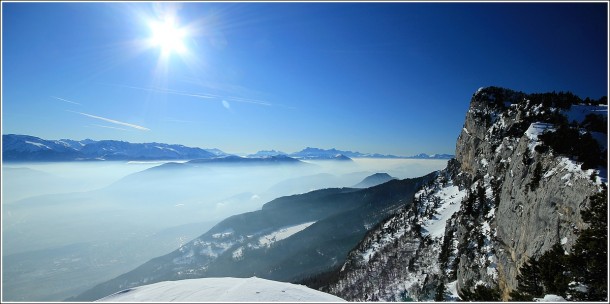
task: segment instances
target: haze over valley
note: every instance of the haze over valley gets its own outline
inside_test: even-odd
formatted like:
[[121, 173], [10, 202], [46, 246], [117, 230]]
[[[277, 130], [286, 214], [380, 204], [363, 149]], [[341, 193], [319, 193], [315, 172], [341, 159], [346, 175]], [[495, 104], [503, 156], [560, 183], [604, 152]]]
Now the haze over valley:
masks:
[[[374, 173], [383, 172], [394, 178], [416, 177], [445, 167], [447, 160], [421, 159], [393, 159], [357, 158], [347, 162], [334, 160], [305, 160], [294, 163], [210, 163], [182, 161], [98, 161], [50, 162], [3, 162], [3, 200], [4, 281], [6, 300], [63, 300], [96, 284], [130, 270], [150, 259], [170, 252], [203, 233], [221, 220], [232, 215], [257, 210], [264, 204], [278, 197], [303, 193], [318, 189], [336, 187], [353, 187]], [[52, 281], [58, 284], [41, 283]]]

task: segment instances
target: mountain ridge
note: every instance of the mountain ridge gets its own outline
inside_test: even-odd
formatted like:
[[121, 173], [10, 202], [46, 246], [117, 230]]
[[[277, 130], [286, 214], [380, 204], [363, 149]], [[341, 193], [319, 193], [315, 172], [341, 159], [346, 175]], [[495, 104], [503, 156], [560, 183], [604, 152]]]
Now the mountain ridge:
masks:
[[386, 173], [376, 173], [374, 174], [369, 176], [357, 184], [352, 187], [355, 188], [366, 188], [378, 185], [389, 181], [395, 179], [395, 178]]
[[[199, 237], [185, 244], [170, 254], [153, 259], [137, 268], [114, 279], [100, 284], [70, 300], [93, 300], [123, 289], [165, 280], [171, 280], [223, 276], [248, 277], [253, 275], [273, 280], [290, 281], [321, 271], [340, 262], [368, 229], [390, 214], [410, 203], [409, 198], [420, 185], [437, 174], [432, 173], [423, 177], [392, 181], [365, 189], [343, 188], [333, 188], [277, 198], [263, 205], [260, 210], [236, 215], [227, 218]], [[335, 231], [330, 234], [323, 231]]]
[[[95, 140], [87, 139], [78, 141], [70, 139], [48, 140], [29, 135], [9, 134], [2, 134], [2, 152], [3, 161], [83, 161], [128, 160], [134, 161], [159, 160], [179, 160], [210, 159], [231, 156], [236, 156], [216, 148], [204, 149], [206, 148], [189, 147], [178, 144], [169, 144], [153, 142], [147, 143], [134, 143], [117, 140]], [[255, 158], [275, 156], [287, 156], [293, 158], [308, 160], [329, 160], [348, 161], [352, 158], [402, 158], [425, 159], [450, 159], [454, 155], [444, 154], [436, 154], [430, 155], [423, 153], [407, 157], [374, 153], [364, 153], [338, 150], [334, 148], [324, 149], [308, 147], [300, 151], [288, 154], [280, 151], [272, 150], [263, 150], [253, 154], [249, 154], [246, 158]]]
[[80, 141], [66, 139], [56, 140], [47, 140], [27, 135], [7, 134], [2, 136], [3, 161], [92, 161], [115, 160], [179, 160], [201, 158], [211, 158], [229, 155], [217, 149], [206, 150], [206, 149], [187, 147], [182, 145], [158, 143], [133, 143], [115, 140], [106, 140], [96, 141], [88, 139]]

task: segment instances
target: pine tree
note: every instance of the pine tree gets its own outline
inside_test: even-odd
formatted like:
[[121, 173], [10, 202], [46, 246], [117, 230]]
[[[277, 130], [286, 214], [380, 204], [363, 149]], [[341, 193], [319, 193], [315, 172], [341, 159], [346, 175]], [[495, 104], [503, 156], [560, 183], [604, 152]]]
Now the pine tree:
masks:
[[477, 185], [476, 191], [477, 193], [477, 199], [479, 204], [481, 205], [485, 204], [486, 200], [486, 193], [485, 189], [482, 184], [484, 182], [479, 182]]
[[581, 215], [584, 221], [589, 224], [588, 228], [582, 231], [574, 246], [573, 246], [570, 258], [572, 271], [574, 275], [574, 281], [579, 285], [583, 285], [587, 287], [587, 291], [570, 290], [575, 300], [588, 301], [604, 301], [608, 299], [607, 280], [608, 261], [607, 246], [608, 235], [607, 232], [607, 187], [604, 185], [603, 191], [590, 197], [590, 204], [589, 208], [581, 211]]
[[440, 302], [444, 301], [445, 297], [446, 289], [444, 282], [441, 281], [439, 285], [437, 287], [434, 301], [439, 302]]
[[491, 180], [491, 184], [493, 195], [493, 201], [496, 206], [499, 206], [500, 202], [501, 191], [502, 183], [500, 179], [493, 179]]
[[464, 219], [468, 217], [469, 216], [473, 216], [474, 214], [474, 206], [476, 199], [474, 194], [468, 189], [466, 197], [465, 205], [464, 218]]
[[532, 301], [534, 297], [542, 296], [544, 291], [543, 286], [543, 282], [538, 261], [538, 260], [532, 257], [520, 267], [518, 276], [517, 274], [518, 288], [510, 293], [511, 300], [518, 301]]
[[489, 287], [482, 285], [477, 285], [472, 291], [471, 289], [473, 284], [472, 281], [468, 281], [464, 287], [458, 291], [458, 295], [462, 301], [500, 301], [501, 299], [499, 288], [497, 286]]
[[557, 242], [553, 247], [542, 255], [538, 260], [540, 274], [542, 278], [545, 294], [553, 294], [560, 295], [565, 297], [568, 286], [570, 280], [566, 274], [568, 271], [568, 258], [564, 253], [563, 247]]
[[497, 286], [489, 287], [482, 285], [478, 285], [475, 289], [474, 296], [475, 294], [475, 300], [478, 301], [500, 301], [501, 299], [499, 288]]
[[478, 204], [480, 216], [484, 216], [488, 213], [490, 209], [487, 203], [486, 190], [483, 186], [483, 182], [482, 181], [477, 184], [476, 193]]
[[536, 188], [538, 188], [540, 181], [542, 177], [542, 166], [540, 162], [537, 162], [536, 166], [533, 172], [533, 176], [531, 181], [530, 184], [530, 188], [533, 192]]
[[450, 229], [446, 230], [442, 245], [438, 260], [442, 270], [446, 269], [448, 265], [447, 265], [449, 258], [451, 254], [451, 247], [453, 240], [454, 231]]
[[470, 290], [473, 284], [472, 281], [468, 281], [463, 288], [459, 289], [458, 291], [458, 295], [460, 299], [460, 301], [474, 301], [474, 292], [473, 292]]
[[526, 167], [530, 165], [531, 163], [531, 155], [529, 149], [529, 148], [524, 151], [522, 159], [522, 162]]

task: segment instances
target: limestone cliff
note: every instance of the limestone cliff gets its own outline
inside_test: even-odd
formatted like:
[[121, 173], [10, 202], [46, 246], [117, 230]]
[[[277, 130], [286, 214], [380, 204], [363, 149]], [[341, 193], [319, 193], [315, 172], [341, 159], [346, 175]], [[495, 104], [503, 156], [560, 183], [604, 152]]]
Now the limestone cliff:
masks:
[[[557, 126], [551, 122], [556, 115], [573, 117], [573, 112], [603, 110], [604, 107], [573, 105], [568, 109], [561, 109], [551, 101], [550, 108], [533, 101], [529, 95], [497, 88], [480, 89], [474, 96], [456, 145], [456, 159], [461, 165], [461, 171], [471, 183], [478, 177], [483, 177], [487, 185], [494, 180], [500, 182], [497, 209], [489, 225], [495, 229], [494, 242], [499, 284], [505, 300], [509, 291], [516, 288], [517, 269], [530, 257], [546, 252], [554, 243], [561, 243], [565, 250], [569, 250], [577, 237], [576, 233], [584, 227], [579, 211], [587, 204], [588, 198], [599, 190], [599, 177], [590, 178], [596, 169], [582, 170], [580, 164], [566, 156], [559, 155], [551, 149], [543, 153], [535, 147], [543, 145], [537, 136], [544, 130], [551, 130]], [[466, 279], [479, 279], [481, 274], [473, 273], [471, 265], [466, 262], [460, 264], [458, 275], [458, 288]], [[532, 187], [537, 165], [540, 169], [538, 187]]]
[[[455, 158], [434, 182], [424, 187], [416, 194], [414, 207], [403, 211], [371, 231], [358, 247], [353, 250], [343, 268], [337, 273], [333, 283], [323, 289], [349, 300], [429, 300], [435, 297], [434, 287], [443, 282], [453, 295], [444, 298], [456, 300], [457, 291], [471, 289], [477, 285], [483, 285], [499, 289], [501, 299], [508, 300], [508, 293], [516, 288], [518, 269], [530, 257], [538, 257], [558, 242], [567, 252], [572, 247], [580, 231], [585, 227], [580, 211], [587, 206], [590, 196], [600, 191], [601, 184], [607, 183], [607, 105], [586, 104], [579, 98], [569, 93], [526, 94], [496, 87], [480, 88], [474, 95], [456, 145]], [[605, 128], [593, 127], [591, 121], [605, 121]], [[379, 270], [389, 267], [399, 268], [399, 271]], [[369, 282], [371, 277], [376, 277], [376, 283]]]

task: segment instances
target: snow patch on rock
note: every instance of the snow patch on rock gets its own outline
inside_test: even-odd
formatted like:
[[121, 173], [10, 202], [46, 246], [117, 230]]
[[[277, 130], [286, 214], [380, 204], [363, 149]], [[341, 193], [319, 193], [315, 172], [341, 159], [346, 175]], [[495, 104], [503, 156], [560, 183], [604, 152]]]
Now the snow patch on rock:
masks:
[[534, 301], [539, 302], [566, 302], [566, 299], [558, 295], [548, 294], [541, 298], [534, 298]]
[[441, 206], [436, 210], [437, 214], [432, 219], [426, 220], [422, 226], [426, 230], [421, 234], [426, 235], [436, 238], [444, 235], [447, 220], [456, 212], [460, 209], [461, 202], [466, 196], [466, 191], [460, 191], [458, 187], [453, 185], [453, 183], [449, 183], [446, 187], [442, 188], [432, 196], [441, 199]]
[[260, 237], [259, 242], [260, 246], [269, 246], [274, 243], [281, 240], [285, 239], [305, 229], [315, 223], [315, 221], [309, 222], [293, 226], [282, 228], [269, 234]]

